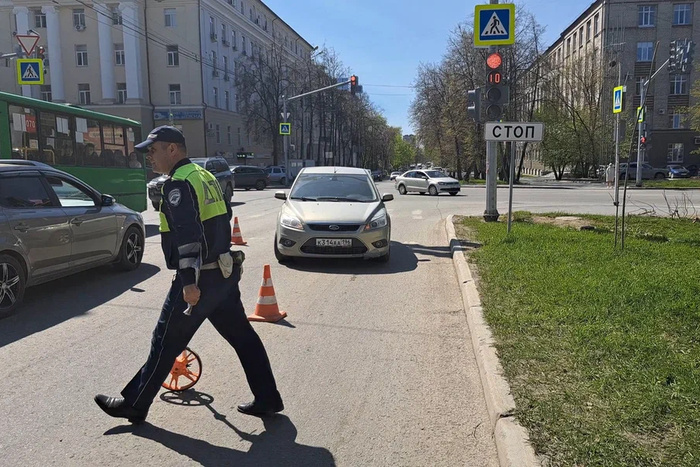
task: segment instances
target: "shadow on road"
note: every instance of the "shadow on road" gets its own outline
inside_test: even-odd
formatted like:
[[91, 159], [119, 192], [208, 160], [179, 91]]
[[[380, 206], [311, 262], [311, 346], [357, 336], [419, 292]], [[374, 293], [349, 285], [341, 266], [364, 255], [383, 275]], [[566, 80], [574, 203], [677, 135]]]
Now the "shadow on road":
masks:
[[145, 234], [146, 238], [148, 238], [160, 234], [159, 229], [159, 225], [151, 224], [146, 224], [145, 227]]
[[143, 292], [134, 286], [158, 273], [160, 268], [150, 264], [143, 263], [136, 270], [128, 272], [120, 272], [109, 266], [100, 267], [43, 284], [28, 288], [25, 294], [24, 302], [16, 313], [0, 321], [0, 348], [34, 333], [42, 331], [88, 311], [103, 304], [129, 290]]
[[[242, 439], [251, 443], [247, 452], [224, 446], [213, 445], [209, 442], [173, 432], [147, 423], [140, 425], [119, 426], [106, 431], [105, 435], [130, 433], [136, 436], [154, 441], [204, 466], [221, 466], [225, 465], [246, 466], [262, 466], [266, 465], [283, 466], [335, 466], [335, 461], [331, 452], [324, 448], [299, 444], [295, 442], [298, 434], [297, 428], [287, 416], [279, 414], [262, 418], [265, 430], [258, 434], [250, 434], [240, 430], [228, 420], [226, 415], [219, 413], [212, 405], [214, 399], [210, 395], [191, 390], [180, 393], [164, 393], [161, 398], [177, 404], [191, 406], [205, 406], [212, 412], [214, 419], [223, 423], [232, 430]], [[182, 399], [182, 403], [170, 399]]]
[[[362, 275], [369, 274], [392, 274], [411, 271], [417, 268], [418, 260], [413, 251], [414, 245], [405, 245], [399, 242], [391, 241], [391, 256], [388, 263], [380, 263], [374, 260], [367, 260], [360, 258], [337, 259], [325, 258], [295, 258], [290, 261], [284, 263], [284, 266], [297, 270], [311, 272], [319, 272], [337, 274]], [[447, 250], [449, 254], [449, 248]]]

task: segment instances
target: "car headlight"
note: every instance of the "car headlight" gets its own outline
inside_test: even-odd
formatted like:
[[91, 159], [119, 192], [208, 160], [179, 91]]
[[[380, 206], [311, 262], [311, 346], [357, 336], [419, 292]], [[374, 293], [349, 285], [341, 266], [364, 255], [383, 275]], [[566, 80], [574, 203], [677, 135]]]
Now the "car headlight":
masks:
[[364, 229], [365, 231], [377, 229], [385, 227], [388, 223], [386, 210], [382, 209], [376, 214], [373, 217], [365, 226]]
[[281, 225], [285, 226], [285, 227], [297, 230], [303, 230], [304, 228], [303, 223], [296, 217], [285, 213], [281, 215], [280, 220]]

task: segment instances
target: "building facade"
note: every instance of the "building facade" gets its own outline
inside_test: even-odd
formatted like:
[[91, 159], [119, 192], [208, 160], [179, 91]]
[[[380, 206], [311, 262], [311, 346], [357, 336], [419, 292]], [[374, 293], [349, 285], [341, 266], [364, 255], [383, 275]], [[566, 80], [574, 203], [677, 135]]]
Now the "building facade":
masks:
[[0, 0], [0, 31], [0, 54], [21, 51], [14, 34], [39, 34], [41, 38], [38, 44], [46, 47], [45, 84], [40, 86], [18, 85], [14, 60], [0, 62], [0, 89], [36, 98], [78, 105], [85, 108], [141, 121], [145, 131], [162, 124], [172, 124], [182, 129], [187, 138], [189, 154], [193, 157], [220, 155], [235, 163], [237, 154], [249, 154], [244, 163], [263, 166], [271, 163], [272, 142], [255, 140], [247, 129], [244, 116], [240, 113], [235, 83], [236, 63], [254, 56], [275, 41], [283, 46], [290, 59], [310, 56], [313, 47], [259, 0], [139, 0], [115, 2], [99, 2], [69, 1], [58, 4], [42, 0]]
[[[549, 73], [557, 73], [573, 62], [587, 60], [584, 67], [599, 67], [603, 74], [601, 118], [614, 135], [612, 88], [619, 85], [625, 86], [623, 115], [626, 122], [636, 122], [636, 109], [640, 106], [642, 83], [661, 67], [649, 85], [645, 101], [646, 115], [646, 132], [649, 143], [642, 159], [657, 167], [664, 167], [669, 164], [700, 165], [700, 155], [692, 153], [700, 148], [700, 139], [686, 120], [686, 108], [697, 103], [690, 95], [690, 90], [697, 77], [697, 65], [692, 65], [687, 72], [670, 72], [667, 66], [662, 66], [669, 58], [671, 40], [688, 39], [697, 44], [700, 40], [700, 18], [695, 18], [700, 0], [640, 0], [632, 2], [628, 0], [596, 0], [561, 33], [560, 37], [543, 54], [544, 68]], [[524, 161], [525, 173], [539, 174], [545, 169], [535, 145]], [[614, 160], [614, 145], [602, 145], [598, 164], [606, 164]], [[624, 162], [630, 152], [628, 147], [620, 147], [620, 157]], [[529, 74], [527, 88], [532, 91], [534, 78]], [[632, 150], [632, 160], [636, 159], [636, 143]], [[635, 127], [634, 140], [639, 136]]]

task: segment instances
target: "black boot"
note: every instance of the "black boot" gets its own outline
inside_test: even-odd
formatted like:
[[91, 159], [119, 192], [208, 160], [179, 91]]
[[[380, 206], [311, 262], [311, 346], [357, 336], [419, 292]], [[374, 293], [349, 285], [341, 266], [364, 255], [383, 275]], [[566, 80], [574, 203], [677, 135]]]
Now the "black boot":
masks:
[[255, 400], [251, 402], [237, 406], [237, 410], [242, 413], [259, 417], [272, 415], [283, 410], [284, 410], [284, 405], [281, 399], [274, 403], [267, 403], [259, 402]]

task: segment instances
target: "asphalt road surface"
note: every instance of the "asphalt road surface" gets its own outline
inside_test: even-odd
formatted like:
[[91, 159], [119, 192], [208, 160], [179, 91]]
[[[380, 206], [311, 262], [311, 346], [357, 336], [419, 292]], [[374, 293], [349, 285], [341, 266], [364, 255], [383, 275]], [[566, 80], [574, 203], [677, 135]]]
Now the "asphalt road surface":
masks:
[[[131, 273], [117, 273], [107, 266], [29, 289], [22, 312], [0, 321], [0, 352], [5, 376], [0, 380], [0, 464], [13, 466], [56, 465], [250, 465], [497, 466], [498, 462], [444, 227], [444, 219], [451, 214], [481, 215], [485, 207], [484, 187], [466, 187], [459, 196], [398, 195], [390, 181], [377, 183], [381, 191], [396, 195], [388, 207], [392, 220], [392, 259], [385, 265], [362, 261], [299, 261], [283, 266], [275, 262], [272, 246], [276, 216], [282, 202], [273, 198], [274, 187], [261, 191], [236, 191], [232, 202], [244, 238], [248, 243], [241, 287], [244, 304], [250, 314], [254, 310], [265, 264], [270, 264], [277, 301], [289, 318], [277, 324], [258, 323], [254, 325], [266, 346], [287, 409], [280, 415], [264, 420], [239, 414], [234, 406], [252, 399], [235, 353], [207, 322], [189, 345], [203, 358], [203, 376], [194, 388], [180, 396], [163, 390], [151, 409], [147, 423], [137, 428], [103, 414], [91, 399], [97, 393], [116, 395], [146, 359], [150, 337], [173, 274], [165, 269], [160, 249], [156, 211], [146, 211], [147, 243], [142, 267]], [[611, 191], [600, 186], [571, 186], [554, 189], [517, 188], [514, 195], [514, 210], [613, 213]], [[632, 190], [631, 209], [667, 208], [662, 191]], [[667, 199], [699, 203], [697, 191], [666, 192]], [[498, 188], [498, 211], [507, 212], [508, 189]]]

